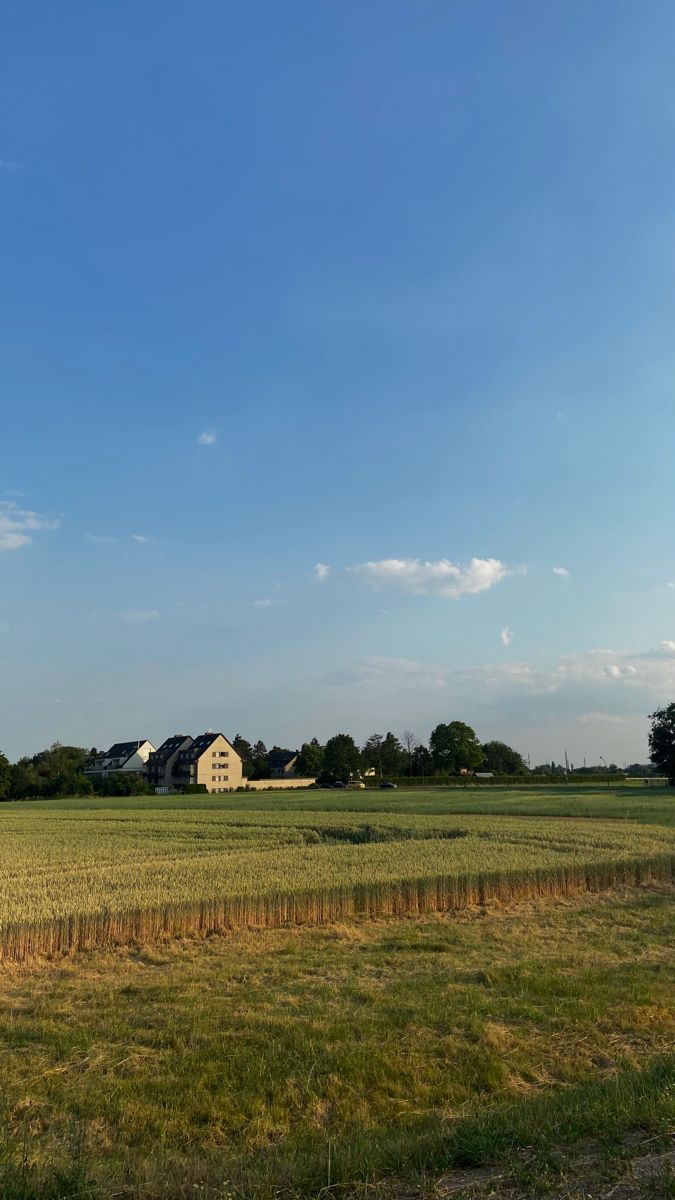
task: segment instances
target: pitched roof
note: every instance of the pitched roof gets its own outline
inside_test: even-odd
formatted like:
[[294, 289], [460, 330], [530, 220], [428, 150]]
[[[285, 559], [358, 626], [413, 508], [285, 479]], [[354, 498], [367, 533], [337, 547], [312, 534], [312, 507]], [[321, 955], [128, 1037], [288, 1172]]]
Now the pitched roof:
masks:
[[130, 758], [148, 739], [139, 739], [135, 741], [116, 743], [111, 747], [103, 757], [106, 759], [115, 758]]
[[181, 748], [187, 740], [191, 742], [190, 735], [174, 735], [163, 742], [158, 749], [151, 754], [149, 760], [149, 764], [154, 765], [160, 765], [167, 762], [169, 758]]

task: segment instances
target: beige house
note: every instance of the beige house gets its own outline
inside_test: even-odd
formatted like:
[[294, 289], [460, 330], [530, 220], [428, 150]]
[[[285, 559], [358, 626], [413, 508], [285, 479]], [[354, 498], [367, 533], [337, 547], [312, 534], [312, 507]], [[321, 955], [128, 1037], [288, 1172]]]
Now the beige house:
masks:
[[242, 760], [237, 752], [223, 734], [210, 731], [195, 738], [191, 745], [179, 750], [174, 762], [172, 770], [173, 785], [178, 788], [190, 785], [204, 785], [209, 793], [225, 793], [242, 785]]

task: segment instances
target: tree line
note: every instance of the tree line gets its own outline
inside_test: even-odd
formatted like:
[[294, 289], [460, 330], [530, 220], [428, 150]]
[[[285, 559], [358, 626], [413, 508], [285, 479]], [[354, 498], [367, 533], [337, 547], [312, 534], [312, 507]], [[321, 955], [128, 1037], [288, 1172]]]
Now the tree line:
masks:
[[[322, 744], [316, 737], [303, 743], [297, 757], [296, 774], [326, 784], [357, 778], [371, 770], [380, 778], [451, 776], [466, 771], [480, 770], [500, 775], [522, 775], [531, 773], [521, 754], [500, 740], [480, 741], [471, 726], [459, 721], [437, 724], [425, 743], [408, 729], [398, 736], [392, 732], [371, 734], [360, 747], [350, 734], [338, 733]], [[89, 794], [126, 795], [153, 791], [137, 773], [113, 773], [107, 778], [89, 778], [83, 774], [86, 761], [97, 754], [97, 750], [55, 743], [48, 748], [13, 763], [0, 751], [0, 800]], [[652, 770], [662, 771], [675, 784], [675, 702], [651, 714], [650, 748], [652, 765], [635, 763], [625, 770], [625, 774], [647, 774]], [[262, 740], [250, 742], [238, 733], [231, 742], [242, 758], [244, 776], [254, 781], [270, 777], [269, 758], [276, 753], [296, 753], [275, 745], [269, 752]], [[531, 774], [567, 775], [567, 768], [552, 762], [533, 767]], [[609, 773], [620, 773], [615, 763], [608, 766], [574, 768], [574, 775]]]
[[[302, 744], [296, 764], [296, 775], [328, 784], [359, 777], [369, 770], [381, 778], [448, 776], [479, 769], [500, 774], [527, 774], [527, 768], [520, 753], [500, 741], [480, 742], [474, 730], [463, 721], [436, 725], [426, 744], [408, 729], [398, 736], [392, 732], [374, 733], [360, 747], [349, 733], [336, 734], [323, 744], [316, 738]], [[268, 778], [268, 753], [262, 741], [252, 745], [238, 734], [232, 741], [244, 763], [244, 774], [251, 779]], [[282, 748], [274, 747], [272, 753]]]
[[[296, 765], [297, 775], [329, 783], [356, 777], [371, 769], [381, 778], [406, 776], [411, 777], [457, 774], [461, 771], [479, 768], [501, 774], [520, 774], [527, 770], [520, 754], [500, 741], [480, 743], [473, 729], [459, 721], [437, 725], [426, 744], [406, 729], [399, 738], [392, 732], [372, 734], [360, 747], [349, 733], [337, 734], [322, 744], [316, 737], [302, 744]], [[84, 776], [84, 764], [98, 753], [96, 749], [65, 745], [58, 742], [32, 756], [25, 756], [13, 764], [0, 752], [0, 800], [96, 794], [117, 795], [150, 793], [151, 789], [140, 774], [118, 772], [105, 778]], [[269, 752], [262, 739], [251, 743], [238, 733], [231, 741], [242, 760], [244, 776], [252, 780], [270, 778], [270, 755], [296, 752], [274, 745]]]

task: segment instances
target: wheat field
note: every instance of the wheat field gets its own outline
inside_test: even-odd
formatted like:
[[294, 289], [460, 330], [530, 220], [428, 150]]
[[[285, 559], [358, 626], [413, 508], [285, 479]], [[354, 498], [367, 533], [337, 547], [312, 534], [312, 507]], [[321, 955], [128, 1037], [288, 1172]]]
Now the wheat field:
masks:
[[239, 926], [275, 926], [291, 923], [321, 923], [353, 916], [403, 915], [457, 909], [488, 901], [563, 895], [652, 880], [670, 881], [675, 871], [675, 831], [622, 822], [465, 815], [429, 816], [395, 812], [375, 814], [184, 808], [155, 810], [136, 808], [59, 809], [56, 805], [15, 805], [0, 809], [0, 957], [6, 961], [187, 934], [213, 932]]

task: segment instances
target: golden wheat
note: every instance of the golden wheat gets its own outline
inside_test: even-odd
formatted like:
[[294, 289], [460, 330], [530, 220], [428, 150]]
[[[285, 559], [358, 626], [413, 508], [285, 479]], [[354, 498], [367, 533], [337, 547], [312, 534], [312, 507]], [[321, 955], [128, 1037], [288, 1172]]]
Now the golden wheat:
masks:
[[398, 814], [224, 811], [192, 808], [156, 810], [120, 808], [70, 810], [26, 805], [0, 810], [0, 958], [17, 961], [33, 956], [246, 925], [277, 925], [289, 922], [320, 922], [354, 916], [444, 911], [490, 900], [562, 895], [655, 879], [671, 880], [675, 869], [675, 833], [666, 829], [608, 821], [470, 816], [413, 816]]

